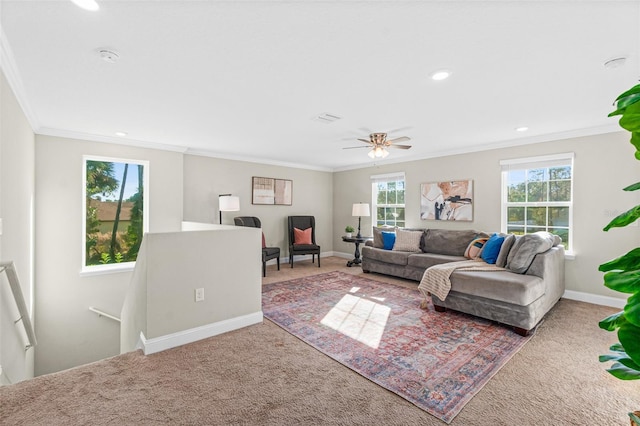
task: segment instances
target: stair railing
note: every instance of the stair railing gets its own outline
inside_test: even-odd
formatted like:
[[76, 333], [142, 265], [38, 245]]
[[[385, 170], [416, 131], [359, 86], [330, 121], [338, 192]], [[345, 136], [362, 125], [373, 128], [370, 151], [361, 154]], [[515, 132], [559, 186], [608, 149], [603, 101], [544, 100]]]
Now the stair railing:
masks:
[[13, 261], [7, 262], [0, 262], [0, 273], [5, 272], [7, 276], [10, 287], [14, 297], [15, 302], [19, 312], [20, 317], [14, 321], [14, 325], [21, 321], [28, 339], [28, 344], [25, 348], [25, 351], [37, 344], [36, 338], [21, 288], [17, 273], [15, 269]]

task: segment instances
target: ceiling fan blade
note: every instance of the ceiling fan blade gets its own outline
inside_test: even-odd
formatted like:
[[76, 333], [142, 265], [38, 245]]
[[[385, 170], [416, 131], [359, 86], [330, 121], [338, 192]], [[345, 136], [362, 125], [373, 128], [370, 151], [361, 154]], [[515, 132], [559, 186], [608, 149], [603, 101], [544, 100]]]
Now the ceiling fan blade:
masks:
[[393, 144], [389, 146], [387, 147], [389, 148], [391, 148], [406, 149], [404, 150], [409, 149], [413, 146], [407, 145], [397, 145]]
[[369, 140], [364, 139], [360, 138], [357, 138], [357, 140], [370, 144], [371, 144], [373, 143]]
[[353, 149], [364, 148], [371, 149], [371, 147], [367, 146], [356, 146], [352, 147], [344, 147], [341, 149]]
[[403, 136], [401, 137], [400, 137], [390, 140], [386, 141], [389, 143], [404, 142], [411, 140], [409, 137]]

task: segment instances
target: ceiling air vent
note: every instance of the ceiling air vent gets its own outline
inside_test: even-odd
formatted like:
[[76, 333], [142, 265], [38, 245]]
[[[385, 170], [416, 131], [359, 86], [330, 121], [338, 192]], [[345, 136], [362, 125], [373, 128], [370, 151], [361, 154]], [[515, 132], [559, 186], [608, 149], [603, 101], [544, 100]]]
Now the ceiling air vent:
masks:
[[321, 123], [330, 124], [342, 118], [334, 114], [327, 113], [323, 113], [313, 118], [316, 121], [323, 122]]

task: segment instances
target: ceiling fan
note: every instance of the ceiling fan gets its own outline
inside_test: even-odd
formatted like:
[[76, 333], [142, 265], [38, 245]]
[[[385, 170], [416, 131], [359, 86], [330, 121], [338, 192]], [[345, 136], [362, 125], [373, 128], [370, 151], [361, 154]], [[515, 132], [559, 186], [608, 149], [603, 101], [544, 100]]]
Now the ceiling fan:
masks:
[[386, 148], [410, 149], [412, 145], [397, 145], [398, 142], [410, 141], [410, 137], [403, 136], [392, 139], [387, 139], [387, 133], [371, 133], [369, 136], [369, 140], [361, 138], [356, 139], [367, 144], [368, 145], [362, 146], [346, 147], [342, 149], [351, 149], [366, 148], [370, 149], [368, 156], [371, 158], [385, 158], [389, 153]]

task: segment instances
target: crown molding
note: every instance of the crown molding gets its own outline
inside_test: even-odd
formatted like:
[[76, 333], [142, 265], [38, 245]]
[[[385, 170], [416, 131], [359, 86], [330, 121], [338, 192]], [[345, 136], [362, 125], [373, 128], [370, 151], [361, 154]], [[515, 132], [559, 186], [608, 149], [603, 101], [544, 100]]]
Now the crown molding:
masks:
[[34, 133], [39, 129], [40, 123], [36, 115], [31, 108], [27, 98], [23, 83], [18, 70], [12, 50], [8, 42], [6, 35], [0, 24], [0, 68], [4, 73], [5, 77], [17, 100]]
[[485, 143], [476, 146], [463, 148], [439, 151], [426, 156], [418, 157], [409, 159], [403, 158], [395, 160], [391, 160], [377, 161], [373, 164], [363, 164], [334, 168], [334, 172], [346, 171], [373, 167], [378, 166], [411, 162], [444, 157], [505, 148], [555, 141], [613, 133], [618, 133], [622, 131], [617, 124], [606, 125], [594, 127], [546, 134], [533, 136], [526, 138], [513, 139], [496, 142]]
[[44, 127], [39, 129], [36, 133], [40, 135], [59, 137], [82, 140], [107, 143], [135, 147], [160, 150], [167, 151], [185, 153], [187, 147], [139, 140], [108, 136], [99, 135], [88, 133], [78, 132]]
[[245, 156], [237, 155], [222, 154], [206, 150], [192, 149], [190, 148], [186, 150], [185, 154], [230, 160], [254, 163], [284, 167], [325, 172], [333, 172], [335, 169], [305, 164], [285, 162], [275, 160]]

